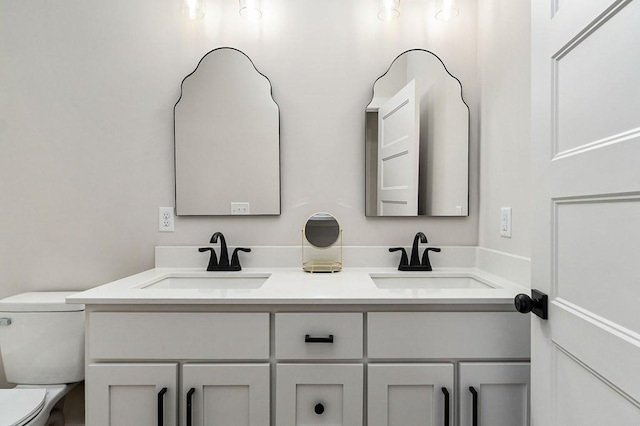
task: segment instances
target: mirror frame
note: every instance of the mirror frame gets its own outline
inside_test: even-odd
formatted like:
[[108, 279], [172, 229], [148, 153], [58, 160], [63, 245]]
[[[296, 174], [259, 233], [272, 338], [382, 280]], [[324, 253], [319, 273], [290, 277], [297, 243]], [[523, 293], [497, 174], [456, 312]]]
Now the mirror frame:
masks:
[[[461, 81], [449, 71], [445, 64], [439, 56], [429, 50], [418, 48], [413, 48], [405, 51], [396, 56], [393, 60], [390, 65], [384, 73], [374, 81], [371, 90], [371, 97], [365, 107], [365, 186], [365, 197], [364, 203], [365, 217], [380, 218], [419, 218], [440, 217], [465, 218], [470, 216], [469, 206], [470, 200], [470, 171], [471, 151], [470, 147], [471, 141], [471, 117], [470, 108], [463, 96], [463, 87]], [[389, 216], [367, 215], [367, 209], [368, 202], [367, 195], [368, 182], [367, 173], [367, 168], [366, 164], [367, 158], [366, 151], [367, 153], [367, 108], [371, 103], [375, 97], [375, 87], [379, 80], [385, 77], [391, 70], [396, 61], [404, 55], [412, 52], [422, 52], [430, 54], [434, 57], [442, 64], [443, 68], [449, 76], [456, 80], [460, 88], [460, 98], [467, 110], [467, 198], [467, 207], [465, 215], [427, 215], [399, 216]]]
[[[273, 95], [273, 85], [270, 79], [258, 69], [252, 59], [245, 53], [239, 49], [227, 46], [222, 46], [209, 51], [202, 56], [193, 70], [183, 78], [180, 84], [180, 95], [173, 108], [173, 133], [174, 191], [174, 200], [176, 216], [208, 217], [206, 216], [224, 217], [229, 216], [235, 217], [280, 216], [282, 213], [282, 173], [281, 132], [281, 110], [279, 105]], [[185, 81], [196, 72], [205, 58], [209, 55], [220, 50], [233, 50], [245, 56], [258, 74], [266, 79], [269, 84], [269, 93], [273, 102], [276, 106], [278, 113], [278, 186], [279, 200], [277, 213], [253, 213], [242, 215], [220, 214], [178, 214], [178, 207], [177, 203], [178, 195], [177, 190], [178, 186], [177, 179], [177, 163], [176, 124], [176, 109], [183, 97]]]

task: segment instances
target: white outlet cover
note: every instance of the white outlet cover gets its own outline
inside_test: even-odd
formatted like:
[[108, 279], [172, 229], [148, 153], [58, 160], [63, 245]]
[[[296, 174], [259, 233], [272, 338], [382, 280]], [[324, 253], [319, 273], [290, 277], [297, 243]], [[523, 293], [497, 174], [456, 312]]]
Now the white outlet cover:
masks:
[[175, 221], [174, 208], [172, 207], [159, 207], [159, 228], [158, 228], [160, 232], [174, 232], [175, 225]]

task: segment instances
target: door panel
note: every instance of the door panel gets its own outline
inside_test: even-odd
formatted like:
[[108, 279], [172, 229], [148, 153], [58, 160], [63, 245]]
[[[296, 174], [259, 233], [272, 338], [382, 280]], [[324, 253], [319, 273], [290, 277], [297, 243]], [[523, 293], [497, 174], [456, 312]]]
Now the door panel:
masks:
[[369, 364], [368, 373], [368, 426], [439, 426], [444, 424], [445, 410], [445, 397], [441, 388], [446, 388], [449, 393], [449, 424], [453, 424], [453, 409], [455, 396], [453, 390], [453, 364]]
[[[563, 351], [556, 348], [554, 354], [556, 375], [556, 396], [554, 402], [556, 406], [554, 410], [559, 416], [555, 419], [557, 425], [601, 426], [606, 425], [639, 425], [640, 413], [640, 408], [631, 401], [623, 397], [613, 388], [605, 383], [602, 378], [595, 375], [583, 365]], [[587, 401], [597, 401], [597, 405], [592, 405], [593, 409], [588, 409]]]
[[276, 425], [281, 426], [361, 426], [363, 421], [363, 364], [277, 364], [276, 381]]
[[473, 395], [468, 388], [472, 387], [477, 394], [476, 403], [478, 426], [529, 426], [530, 410], [530, 363], [460, 363], [460, 426], [473, 426]]
[[418, 215], [419, 144], [419, 102], [416, 98], [416, 82], [412, 80], [395, 94], [390, 100], [380, 107], [378, 115], [378, 180], [377, 184], [378, 216], [387, 216]]
[[[626, 136], [629, 131], [635, 133], [636, 137], [640, 134], [638, 123], [638, 111], [640, 111], [640, 85], [630, 84], [640, 72], [640, 62], [636, 59], [640, 51], [638, 47], [638, 21], [640, 17], [640, 3], [634, 2], [603, 18], [590, 23], [579, 37], [562, 46], [554, 56], [555, 112], [556, 154], [600, 144], [610, 143]], [[558, 46], [563, 43], [563, 39], [557, 39]], [[630, 53], [635, 51], [636, 55]]]
[[[195, 389], [192, 398], [192, 412], [193, 426], [268, 426], [270, 421], [270, 371], [269, 364], [185, 364], [183, 370], [182, 401], [186, 401], [186, 396], [190, 389]], [[186, 424], [187, 411], [184, 403], [182, 417]]]
[[164, 426], [177, 426], [176, 390], [177, 378], [177, 364], [106, 364], [90, 364], [87, 369], [87, 405], [87, 424], [94, 426], [158, 426], [158, 394], [164, 388], [168, 389], [163, 397]]
[[587, 2], [575, 0], [532, 1], [532, 111], [534, 178], [536, 183], [532, 261], [532, 286], [549, 294], [549, 319], [546, 323], [535, 316], [532, 325], [532, 425], [537, 426], [640, 424], [640, 382], [640, 316], [630, 302], [639, 299], [637, 265], [640, 230], [640, 83], [640, 0], [595, 0]]

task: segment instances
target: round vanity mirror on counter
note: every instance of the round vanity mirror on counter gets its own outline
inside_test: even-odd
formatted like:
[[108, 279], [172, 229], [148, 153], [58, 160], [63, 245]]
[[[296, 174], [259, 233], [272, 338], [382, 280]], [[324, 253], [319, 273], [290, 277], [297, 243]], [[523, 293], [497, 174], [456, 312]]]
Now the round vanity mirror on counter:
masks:
[[307, 272], [339, 272], [342, 268], [342, 231], [336, 218], [329, 213], [323, 212], [319, 212], [313, 214], [308, 218], [302, 231], [303, 270]]
[[307, 241], [313, 246], [319, 248], [326, 248], [331, 246], [337, 241], [340, 234], [340, 227], [334, 216], [328, 213], [315, 213], [307, 219], [304, 230]]

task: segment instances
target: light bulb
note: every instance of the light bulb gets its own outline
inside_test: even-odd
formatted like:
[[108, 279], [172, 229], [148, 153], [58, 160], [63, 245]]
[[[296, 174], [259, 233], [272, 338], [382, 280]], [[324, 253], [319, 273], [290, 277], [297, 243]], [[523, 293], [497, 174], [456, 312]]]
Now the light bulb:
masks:
[[251, 19], [257, 19], [261, 18], [262, 14], [260, 7], [260, 0], [239, 0], [239, 11], [240, 15], [246, 18]]
[[400, 14], [399, 10], [400, 4], [400, 0], [380, 0], [379, 7], [378, 15], [378, 19], [385, 21], [389, 21], [398, 18]]
[[204, 5], [203, 0], [181, 0], [181, 13], [190, 20], [201, 19], [204, 17]]
[[457, 0], [437, 0], [436, 7], [437, 11], [435, 16], [437, 20], [448, 21], [454, 18], [459, 15], [459, 10], [457, 4]]

